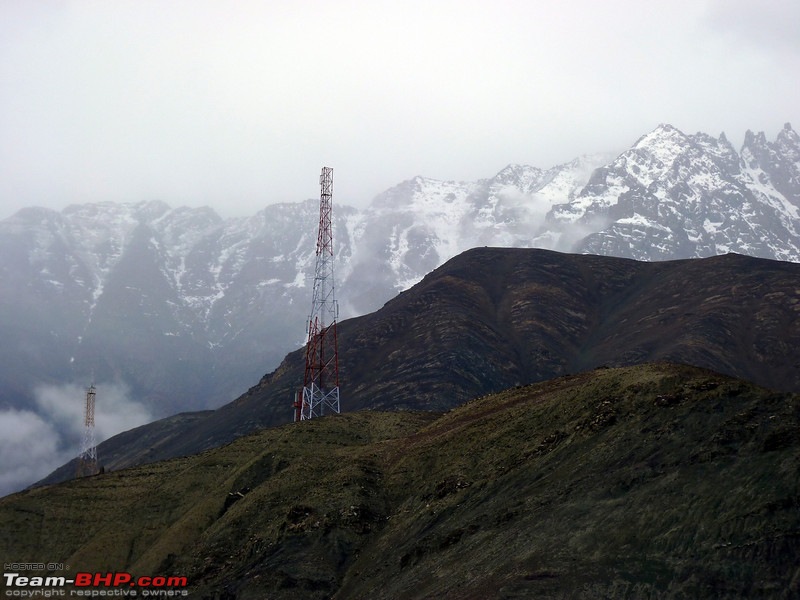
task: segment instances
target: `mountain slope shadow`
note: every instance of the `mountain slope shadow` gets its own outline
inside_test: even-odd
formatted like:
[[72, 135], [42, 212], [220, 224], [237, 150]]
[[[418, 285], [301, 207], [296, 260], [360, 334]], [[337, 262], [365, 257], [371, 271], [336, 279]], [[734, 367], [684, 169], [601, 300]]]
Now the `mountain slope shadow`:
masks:
[[27, 562], [52, 553], [85, 571], [129, 570], [138, 575], [186, 575], [193, 598], [461, 598], [683, 598], [794, 597], [799, 593], [800, 501], [796, 466], [800, 457], [800, 395], [774, 392], [706, 370], [662, 363], [595, 371], [516, 388], [477, 399], [446, 413], [364, 411], [263, 430], [208, 452], [23, 492], [0, 500], [5, 535], [0, 540], [0, 553]]
[[[792, 350], [800, 346], [800, 265], [729, 254], [712, 258], [650, 263], [607, 257], [565, 254], [537, 249], [477, 248], [457, 256], [374, 313], [339, 323], [342, 410], [446, 410], [483, 394], [602, 366], [622, 366], [661, 360], [697, 365], [784, 391], [800, 391], [800, 356]], [[204, 418], [187, 419], [182, 426], [169, 428], [169, 436], [154, 447], [113, 448], [116, 467], [193, 453], [228, 442], [251, 431], [288, 422], [292, 413], [290, 406], [295, 390], [302, 385], [304, 356], [302, 348], [286, 356], [281, 365], [241, 397]], [[72, 475], [64, 468], [44, 481], [52, 482]]]

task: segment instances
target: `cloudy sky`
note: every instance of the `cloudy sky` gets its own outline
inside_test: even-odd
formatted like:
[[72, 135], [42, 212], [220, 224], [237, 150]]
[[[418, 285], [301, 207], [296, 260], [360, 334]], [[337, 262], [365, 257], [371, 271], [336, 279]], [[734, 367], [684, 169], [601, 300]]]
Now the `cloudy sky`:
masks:
[[[85, 396], [85, 389], [73, 384], [37, 386], [34, 391], [35, 405], [23, 410], [5, 408], [0, 410], [0, 496], [17, 491], [46, 476], [58, 467], [79, 455], [85, 430], [83, 412], [74, 410], [77, 400], [81, 401]], [[97, 444], [118, 433], [151, 421], [153, 417], [145, 406], [131, 399], [128, 388], [122, 384], [99, 383], [97, 389], [102, 398], [103, 411], [97, 411], [95, 433]]]
[[440, 179], [472, 180], [490, 176], [512, 161], [548, 168], [583, 153], [622, 150], [663, 121], [687, 132], [726, 133], [738, 146], [746, 129], [763, 130], [771, 140], [787, 120], [800, 129], [800, 8], [798, 0], [567, 0], [559, 2], [528, 0], [286, 0], [220, 2], [209, 0], [0, 0], [0, 219], [29, 204], [61, 208], [71, 203], [161, 199], [172, 205], [213, 206], [224, 216], [249, 215], [269, 204], [317, 197], [320, 166], [335, 168], [335, 201], [363, 206], [378, 192], [418, 174]]

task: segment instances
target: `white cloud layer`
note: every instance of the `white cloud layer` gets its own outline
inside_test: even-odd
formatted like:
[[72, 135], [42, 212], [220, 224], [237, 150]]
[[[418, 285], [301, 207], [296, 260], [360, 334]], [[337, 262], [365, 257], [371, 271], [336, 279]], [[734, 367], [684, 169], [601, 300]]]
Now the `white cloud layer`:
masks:
[[[31, 410], [21, 410], [9, 409], [0, 411], [0, 495], [4, 495], [21, 489], [42, 478], [80, 453], [85, 428], [84, 423], [85, 389], [75, 384], [60, 385], [42, 385], [35, 389], [36, 406]], [[97, 384], [95, 416], [95, 435], [97, 444], [117, 434], [154, 420], [152, 416], [142, 404], [130, 399], [128, 389], [123, 384]]]
[[547, 168], [583, 153], [622, 150], [663, 121], [687, 131], [725, 132], [736, 142], [748, 128], [774, 135], [786, 121], [800, 122], [800, 35], [800, 4], [795, 0], [655, 0], [566, 1], [496, 0], [455, 1], [323, 0], [218, 2], [211, 0], [74, 0], [63, 2], [3, 2], [0, 11], [0, 219], [31, 203], [60, 208], [70, 203], [103, 200], [130, 201], [159, 198], [173, 205], [212, 205], [224, 215], [251, 214], [269, 203], [316, 198], [318, 169], [324, 164], [336, 168], [336, 201], [362, 205], [383, 189], [418, 174], [441, 179], [473, 179], [490, 175], [511, 162]]
[[59, 449], [59, 437], [52, 425], [34, 412], [10, 409], [0, 412], [0, 495], [11, 493], [45, 476], [55, 468], [72, 457], [64, 451]]

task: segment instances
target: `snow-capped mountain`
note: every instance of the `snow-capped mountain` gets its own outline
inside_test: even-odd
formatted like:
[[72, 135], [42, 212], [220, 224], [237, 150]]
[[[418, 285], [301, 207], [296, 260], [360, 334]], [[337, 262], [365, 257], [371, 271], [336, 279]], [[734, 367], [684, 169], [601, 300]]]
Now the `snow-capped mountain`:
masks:
[[470, 182], [441, 181], [417, 176], [378, 195], [357, 220], [352, 239], [353, 254], [351, 264], [347, 265], [343, 288], [350, 311], [357, 313], [373, 310], [398, 292], [411, 286], [436, 267], [465, 250], [476, 246], [553, 247], [553, 233], [543, 229], [545, 216], [556, 202], [572, 199], [587, 182], [593, 169], [612, 157], [602, 155], [580, 157], [569, 163], [545, 170], [530, 166], [510, 165], [491, 178]]
[[[171, 208], [161, 201], [123, 205], [107, 203], [69, 207], [61, 212], [44, 209], [26, 209], [0, 223], [0, 289], [0, 326], [4, 340], [0, 350], [0, 396], [3, 406], [26, 405], [36, 384], [69, 381], [118, 381], [129, 386], [134, 397], [146, 400], [156, 415], [219, 404], [233, 398], [280, 360], [287, 350], [304, 343], [303, 322], [310, 307], [309, 280], [312, 275], [318, 207], [314, 200], [298, 204], [274, 205], [249, 218], [223, 220], [209, 208]], [[342, 235], [337, 247], [337, 260], [345, 264], [350, 254], [348, 239]], [[352, 209], [337, 207], [335, 227], [343, 231]]]
[[[58, 211], [36, 208], [24, 209], [0, 225], [0, 408], [26, 405], [36, 383], [103, 381], [118, 381], [130, 387], [133, 396], [148, 403], [155, 415], [222, 404], [238, 395], [276, 365], [286, 352], [303, 344], [313, 275], [318, 203], [312, 199], [302, 203], [271, 205], [250, 218], [222, 219], [211, 208], [172, 208], [161, 202], [86, 204]], [[749, 131], [738, 154], [725, 136], [687, 135], [668, 125], [659, 126], [618, 156], [586, 156], [548, 170], [512, 164], [490, 178], [469, 182], [446, 182], [417, 176], [379, 194], [367, 209], [355, 210], [333, 197], [337, 288], [342, 318], [371, 311], [455, 255], [474, 246], [536, 247], [652, 260], [697, 257], [729, 252], [800, 262], [800, 136], [787, 124], [773, 143]]]
[[787, 123], [774, 144], [766, 142], [764, 134], [747, 133], [741, 153], [737, 154], [724, 135], [716, 138], [703, 134], [687, 135], [668, 125], [661, 125], [609, 164], [595, 171], [589, 182], [573, 201], [554, 206], [548, 218], [552, 230], [567, 232], [575, 225], [587, 234], [571, 248], [580, 252], [618, 256], [646, 260], [703, 257], [731, 252], [789, 261], [800, 261], [800, 137]]

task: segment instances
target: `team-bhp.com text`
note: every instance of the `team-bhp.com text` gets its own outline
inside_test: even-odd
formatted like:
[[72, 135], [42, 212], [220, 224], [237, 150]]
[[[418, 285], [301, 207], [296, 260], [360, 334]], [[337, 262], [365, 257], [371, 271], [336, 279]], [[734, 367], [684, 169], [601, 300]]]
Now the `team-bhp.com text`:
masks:
[[[30, 576], [17, 573], [4, 573], [5, 596], [23, 598], [43, 598], [72, 596], [95, 597], [183, 597], [188, 596], [186, 577], [146, 576], [135, 577], [128, 572], [112, 572], [100, 573], [78, 572], [71, 578], [60, 576]], [[77, 588], [67, 590], [63, 589], [67, 585]]]

